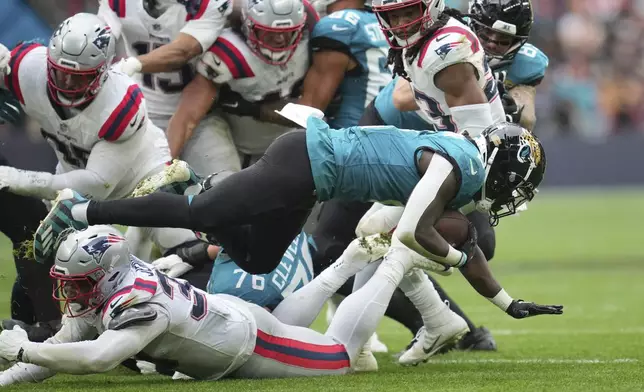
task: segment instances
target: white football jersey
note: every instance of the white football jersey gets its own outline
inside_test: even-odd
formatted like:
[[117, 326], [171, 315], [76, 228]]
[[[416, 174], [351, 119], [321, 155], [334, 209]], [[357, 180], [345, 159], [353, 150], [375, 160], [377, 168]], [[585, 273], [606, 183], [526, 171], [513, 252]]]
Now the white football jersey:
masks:
[[[213, 44], [223, 28], [232, 9], [228, 0], [209, 0], [171, 1], [166, 11], [156, 19], [147, 13], [141, 0], [102, 0], [98, 13], [111, 27], [116, 36], [120, 38], [119, 47], [124, 48], [128, 57], [144, 55], [176, 39], [180, 33], [189, 34], [200, 42], [204, 51]], [[133, 76], [141, 88], [146, 98], [149, 112], [153, 115], [172, 115], [177, 109], [182, 90], [194, 77], [195, 58], [176, 72], [150, 74], [142, 74], [138, 73]]]
[[72, 117], [66, 117], [65, 110], [51, 100], [48, 85], [47, 48], [39, 44], [25, 43], [13, 49], [12, 73], [4, 79], [5, 88], [12, 92], [20, 101], [26, 113], [40, 124], [43, 136], [54, 149], [59, 160], [58, 173], [64, 173], [85, 168], [93, 148], [98, 142], [109, 142], [116, 143], [137, 138], [141, 142], [135, 143], [136, 152], [138, 165], [123, 173], [122, 177], [110, 193], [110, 198], [121, 198], [130, 194], [138, 182], [150, 175], [170, 159], [166, 140], [162, 131], [151, 123], [147, 115], [145, 100], [141, 91], [132, 79], [121, 73], [109, 70], [108, 77], [96, 96], [89, 104]]
[[108, 329], [111, 320], [129, 307], [146, 303], [153, 304], [155, 310], [164, 312], [170, 320], [166, 330], [144, 349], [136, 358], [168, 365], [177, 371], [197, 379], [218, 379], [235, 370], [249, 358], [255, 347], [257, 328], [254, 318], [244, 305], [244, 302], [228, 295], [211, 295], [192, 286], [184, 280], [170, 278], [154, 269], [149, 265], [133, 257], [130, 264], [116, 269], [101, 281], [108, 282], [112, 279], [119, 279], [117, 286], [109, 289], [102, 288], [103, 294], [107, 299], [94, 322], [99, 334]]
[[[249, 48], [244, 37], [227, 28], [222, 33], [215, 43], [202, 57], [197, 66], [198, 72], [219, 86], [225, 84], [249, 102], [258, 102], [268, 98], [272, 99], [288, 97], [303, 80], [309, 67], [310, 61], [308, 45], [308, 32], [305, 31], [303, 37], [290, 60], [284, 65], [272, 65], [265, 62]], [[236, 146], [241, 153], [252, 155], [262, 154], [275, 138], [292, 128], [260, 122], [250, 117], [243, 117], [232, 115], [225, 116], [231, 127]]]
[[446, 102], [444, 92], [435, 86], [434, 81], [435, 75], [447, 67], [459, 63], [469, 63], [474, 66], [479, 76], [478, 81], [479, 86], [483, 89], [491, 105], [492, 115], [495, 122], [504, 121], [505, 115], [502, 104], [500, 100], [495, 78], [486, 61], [484, 50], [477, 37], [470, 28], [451, 17], [449, 22], [435, 33], [422, 47], [413, 62], [405, 61], [405, 69], [410, 79], [416, 101], [423, 114], [436, 126], [437, 130], [444, 131], [460, 132], [450, 114], [450, 109]]

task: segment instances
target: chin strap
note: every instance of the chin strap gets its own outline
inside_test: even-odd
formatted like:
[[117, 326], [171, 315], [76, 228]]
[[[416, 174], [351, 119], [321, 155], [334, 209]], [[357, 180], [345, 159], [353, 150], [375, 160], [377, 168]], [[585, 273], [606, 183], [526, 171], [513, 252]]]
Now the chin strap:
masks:
[[[486, 162], [485, 176], [481, 192], [481, 199], [475, 203], [476, 209], [481, 212], [489, 212], [492, 206], [493, 200], [486, 198], [486, 182], [493, 163], [496, 156], [498, 152], [498, 147], [495, 147]], [[486, 154], [483, 151], [482, 154], [485, 157]]]

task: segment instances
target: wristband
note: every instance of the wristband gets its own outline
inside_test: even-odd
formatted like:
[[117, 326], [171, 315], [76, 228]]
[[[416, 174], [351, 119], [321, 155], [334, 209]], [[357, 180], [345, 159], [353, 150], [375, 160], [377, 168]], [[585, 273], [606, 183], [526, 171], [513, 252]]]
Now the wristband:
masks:
[[513, 301], [513, 300], [507, 293], [504, 289], [502, 289], [492, 298], [486, 298], [498, 307], [505, 312]]

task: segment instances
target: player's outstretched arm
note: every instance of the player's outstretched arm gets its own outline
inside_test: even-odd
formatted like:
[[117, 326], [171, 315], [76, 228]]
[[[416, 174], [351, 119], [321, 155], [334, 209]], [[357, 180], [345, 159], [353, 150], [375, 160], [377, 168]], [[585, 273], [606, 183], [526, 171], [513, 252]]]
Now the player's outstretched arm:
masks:
[[[55, 375], [55, 371], [46, 367], [26, 363], [22, 362], [18, 362], [8, 369], [0, 373], [0, 386], [6, 386], [19, 383], [29, 383], [40, 382]], [[87, 320], [81, 317], [77, 318], [69, 318], [63, 316], [61, 329], [52, 337], [46, 340], [43, 344], [57, 344], [75, 342], [90, 339], [96, 335], [96, 329], [87, 322]], [[0, 352], [12, 351], [14, 343], [11, 341], [8, 346], [5, 337], [0, 334]], [[25, 335], [21, 332], [12, 330], [10, 335], [18, 335], [20, 341]]]
[[166, 330], [169, 321], [166, 315], [159, 313], [157, 318], [152, 321], [139, 323], [122, 329], [114, 330], [108, 329], [95, 340], [89, 340], [71, 343], [52, 344], [29, 342], [24, 331], [20, 329], [4, 331], [0, 335], [0, 356], [7, 360], [29, 363], [44, 367], [56, 372], [76, 374], [86, 374], [106, 372], [118, 366], [122, 361], [135, 355]]
[[199, 73], [195, 77], [185, 88], [182, 93], [179, 105], [175, 113], [170, 119], [167, 131], [167, 136], [172, 158], [177, 158], [181, 155], [184, 145], [190, 138], [194, 130], [209, 111], [216, 99], [218, 90], [217, 86], [211, 81]]
[[481, 250], [476, 246], [471, 259], [460, 270], [463, 275], [477, 292], [483, 296], [509, 315], [517, 319], [546, 314], [563, 314], [563, 305], [541, 305], [521, 300], [516, 300], [509, 296], [506, 292], [495, 279]]

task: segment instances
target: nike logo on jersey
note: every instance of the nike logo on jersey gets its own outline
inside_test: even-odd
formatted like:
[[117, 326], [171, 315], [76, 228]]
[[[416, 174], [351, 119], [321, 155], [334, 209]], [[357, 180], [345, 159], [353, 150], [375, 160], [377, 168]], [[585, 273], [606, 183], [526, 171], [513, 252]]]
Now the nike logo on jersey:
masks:
[[475, 175], [479, 172], [478, 171], [474, 169], [473, 161], [471, 159], [470, 162], [470, 171], [471, 175]]
[[441, 41], [448, 36], [449, 36], [449, 34], [445, 34], [445, 35], [440, 36], [440, 38], [438, 38], [437, 37], [436, 42], [440, 42]]
[[134, 127], [138, 119], [138, 114], [137, 114], [129, 125], [131, 126], [129, 127]]
[[345, 31], [349, 29], [349, 27], [342, 27], [335, 24], [331, 27], [333, 31]]
[[119, 298], [110, 304], [110, 309], [113, 309], [119, 304], [123, 297], [121, 297]]
[[239, 105], [239, 103], [237, 102], [233, 103], [223, 103], [220, 105], [232, 108], [237, 108]]

